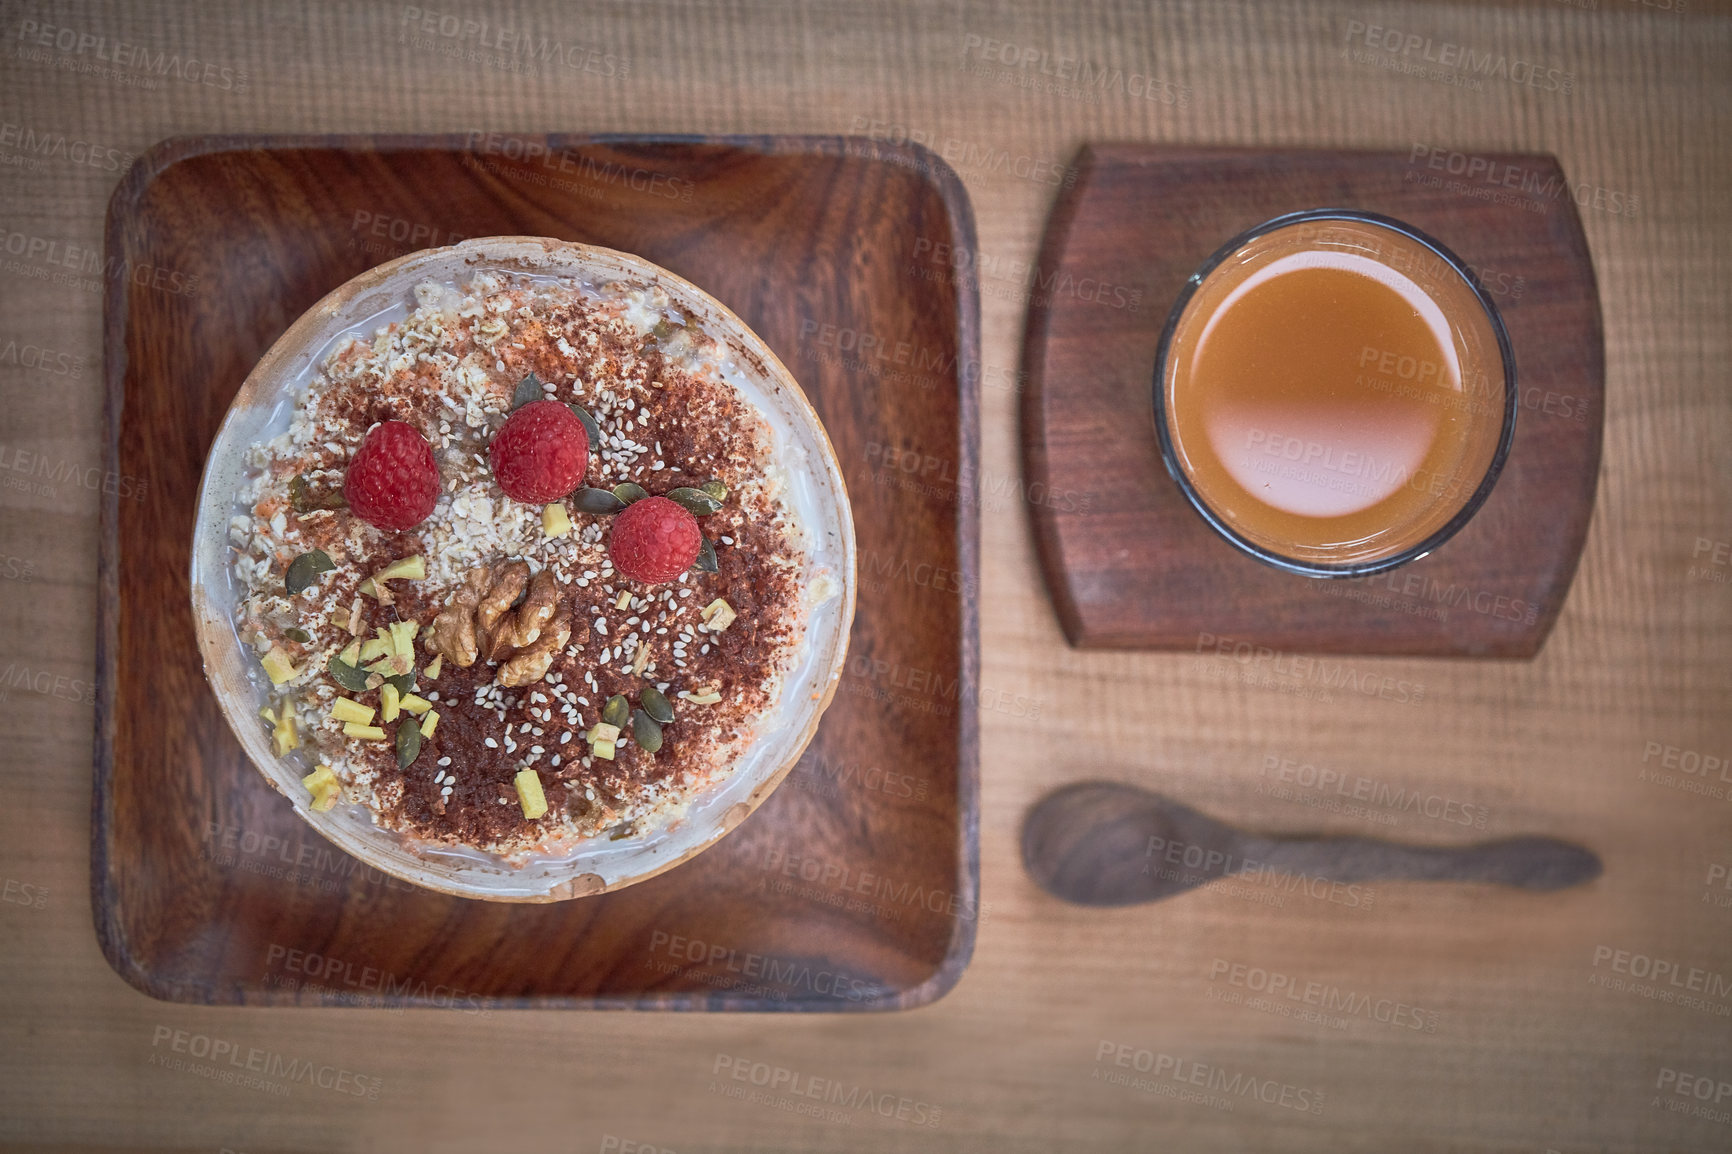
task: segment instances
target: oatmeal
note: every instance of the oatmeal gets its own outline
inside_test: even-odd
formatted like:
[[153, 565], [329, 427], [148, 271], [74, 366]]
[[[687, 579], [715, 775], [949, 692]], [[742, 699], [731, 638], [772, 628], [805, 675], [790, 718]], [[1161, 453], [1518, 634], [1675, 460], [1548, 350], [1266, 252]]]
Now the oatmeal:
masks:
[[772, 709], [804, 638], [810, 546], [785, 497], [769, 424], [725, 377], [726, 348], [679, 314], [655, 285], [580, 286], [570, 282], [481, 273], [462, 289], [423, 283], [407, 318], [336, 346], [297, 401], [291, 429], [252, 451], [253, 477], [230, 524], [234, 575], [243, 592], [235, 625], [275, 687], [264, 717], [280, 754], [305, 753], [314, 808], [365, 805], [378, 825], [425, 843], [469, 846], [519, 861], [531, 852], [558, 852], [584, 837], [632, 837], [676, 816], [693, 795], [724, 777], [754, 739], [754, 723]]

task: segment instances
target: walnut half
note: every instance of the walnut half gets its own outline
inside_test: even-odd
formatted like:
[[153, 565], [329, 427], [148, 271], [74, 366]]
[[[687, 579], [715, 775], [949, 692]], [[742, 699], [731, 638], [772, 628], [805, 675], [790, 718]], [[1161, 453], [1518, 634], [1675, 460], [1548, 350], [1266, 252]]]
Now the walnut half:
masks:
[[[544, 677], [554, 657], [571, 636], [570, 608], [560, 602], [557, 583], [549, 569], [531, 576], [527, 562], [513, 559], [475, 568], [466, 573], [464, 583], [434, 621], [427, 647], [459, 666], [468, 668], [479, 658], [502, 663], [497, 679], [500, 685], [515, 687], [530, 684]], [[511, 607], [521, 594], [524, 599], [514, 612]]]

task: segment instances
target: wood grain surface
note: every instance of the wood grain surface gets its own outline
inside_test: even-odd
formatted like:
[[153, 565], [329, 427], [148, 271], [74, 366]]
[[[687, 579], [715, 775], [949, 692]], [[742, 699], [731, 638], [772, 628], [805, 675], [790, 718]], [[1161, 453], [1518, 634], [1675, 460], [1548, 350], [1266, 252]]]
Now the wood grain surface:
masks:
[[[544, 235], [633, 252], [707, 287], [793, 366], [831, 436], [851, 490], [865, 497], [855, 539], [867, 557], [904, 556], [913, 546], [975, 582], [976, 510], [943, 486], [884, 486], [874, 445], [971, 464], [976, 454], [977, 303], [968, 286], [913, 278], [870, 257], [929, 235], [969, 247], [973, 227], [960, 185], [916, 147], [821, 137], [647, 142], [522, 135], [511, 139], [515, 159], [468, 148], [463, 137], [193, 138], [165, 142], [139, 161], [110, 204], [107, 252], [124, 266], [173, 269], [198, 291], [169, 294], [108, 281], [106, 387], [119, 423], [109, 472], [153, 478], [134, 510], [113, 497], [104, 505], [91, 884], [98, 933], [112, 966], [147, 994], [177, 1001], [290, 1005], [352, 1005], [354, 992], [301, 979], [289, 962], [310, 955], [378, 976], [378, 1004], [444, 1006], [452, 989], [477, 1006], [836, 1011], [911, 1008], [948, 991], [967, 964], [977, 923], [975, 620], [963, 592], [879, 580], [859, 595], [849, 665], [816, 737], [779, 791], [717, 846], [673, 871], [617, 892], [544, 907], [511, 907], [429, 893], [363, 866], [309, 829], [248, 761], [204, 680], [187, 587], [193, 516], [208, 448], [242, 379], [294, 318], [383, 256], [356, 239], [356, 221], [424, 221], [381, 238], [406, 250], [473, 236]], [[943, 356], [920, 380], [868, 379], [837, 359], [801, 361], [805, 333], [892, 331]], [[886, 765], [927, 788], [836, 789], [857, 776], [881, 782]], [[179, 766], [174, 790], [163, 790], [162, 766]], [[165, 688], [183, 708], [160, 709]]]
[[[1732, 805], [1732, 450], [1727, 295], [1732, 282], [1732, 19], [1721, 3], [1539, 0], [911, 5], [604, 4], [364, 5], [29, 3], [0, 8], [0, 783], [0, 1142], [65, 1150], [306, 1151], [949, 1150], [1720, 1151], [1730, 1144], [1718, 1084], [1732, 1081]], [[188, 1006], [152, 1000], [115, 975], [101, 954], [88, 896], [98, 536], [105, 487], [135, 514], [152, 476], [103, 477], [103, 213], [128, 164], [163, 138], [192, 133], [845, 133], [926, 142], [955, 168], [974, 204], [978, 245], [960, 258], [938, 240], [864, 258], [941, 277], [978, 264], [982, 305], [981, 510], [981, 912], [973, 962], [948, 996], [906, 1014], [616, 1014], [535, 1010], [423, 1009]], [[1532, 662], [1351, 657], [1356, 673], [1406, 683], [1408, 701], [1361, 694], [1323, 699], [1290, 672], [1199, 654], [1070, 649], [1039, 573], [1017, 450], [1027, 274], [1072, 159], [1086, 141], [1407, 151], [1551, 153], [1563, 166], [1598, 276], [1607, 357], [1603, 469], [1579, 569], [1545, 647]], [[1427, 883], [1373, 886], [1373, 898], [1220, 883], [1150, 906], [1095, 911], [1047, 898], [1017, 862], [1022, 815], [1050, 788], [1088, 778], [1144, 785], [1246, 830], [1353, 834], [1439, 845], [1540, 833], [1587, 845], [1606, 863], [1599, 880], [1558, 894]], [[336, 961], [285, 960], [282, 973], [376, 1000], [379, 975]], [[861, 578], [948, 588], [937, 550], [914, 542], [908, 566]], [[157, 708], [171, 718], [189, 705], [166, 683]], [[259, 276], [293, 277], [259, 244]], [[174, 792], [186, 769], [162, 764], [159, 788]]]
[[[1550, 632], [1568, 591], [1592, 512], [1601, 455], [1604, 369], [1598, 290], [1567, 176], [1552, 157], [1481, 152], [1471, 182], [1467, 166], [1427, 152], [1211, 149], [1109, 144], [1084, 147], [1073, 164], [1078, 179], [1059, 198], [1047, 227], [1025, 337], [1022, 439], [1032, 515], [1044, 572], [1067, 638], [1079, 646], [1222, 652], [1248, 646], [1287, 653], [1532, 657]], [[1249, 557], [1214, 531], [1190, 506], [1163, 466], [1152, 416], [1152, 392], [1161, 335], [1182, 286], [1221, 244], [1276, 215], [1324, 207], [1376, 212], [1407, 222], [1442, 243], [1475, 272], [1504, 322], [1515, 358], [1518, 406], [1514, 441], [1490, 496], [1463, 529], [1426, 556], [1373, 578], [1321, 580], [1283, 572]]]

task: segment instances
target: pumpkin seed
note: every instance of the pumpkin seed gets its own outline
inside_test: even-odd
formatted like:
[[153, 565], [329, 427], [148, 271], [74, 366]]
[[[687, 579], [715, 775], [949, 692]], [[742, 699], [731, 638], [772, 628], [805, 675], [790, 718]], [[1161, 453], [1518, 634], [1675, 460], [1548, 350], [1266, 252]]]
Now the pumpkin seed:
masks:
[[613, 495], [623, 503], [628, 505], [649, 496], [646, 490], [631, 481], [615, 486], [612, 490]]
[[544, 399], [544, 384], [532, 370], [519, 384], [515, 391], [512, 404], [513, 411], [526, 404]]
[[602, 714], [602, 722], [622, 729], [626, 724], [629, 716], [629, 705], [624, 695], [614, 695], [606, 702]]
[[364, 692], [367, 688], [368, 675], [356, 666], [345, 661], [340, 657], [333, 657], [328, 664], [327, 671], [334, 680], [345, 689], [357, 693]]
[[591, 454], [599, 454], [601, 447], [601, 437], [599, 427], [592, 415], [582, 407], [568, 402], [568, 406], [584, 426]]
[[617, 513], [626, 507], [626, 503], [609, 490], [587, 487], [578, 490], [571, 498], [574, 506], [580, 511], [593, 514], [604, 515]]
[[679, 504], [696, 516], [707, 516], [720, 510], [721, 502], [702, 490], [688, 487], [679, 487], [667, 493], [667, 498]]
[[408, 695], [416, 692], [416, 672], [412, 670], [407, 673], [386, 678], [385, 682], [396, 687], [400, 695]]
[[674, 718], [671, 704], [661, 692], [652, 686], [647, 686], [641, 691], [640, 699], [643, 709], [653, 720], [663, 724], [671, 723]]
[[405, 769], [416, 760], [420, 753], [422, 742], [422, 733], [416, 721], [406, 718], [398, 725], [396, 737], [396, 751], [397, 761], [400, 769]]
[[310, 634], [306, 631], [297, 627], [292, 627], [284, 630], [286, 637], [304, 644], [310, 643], [312, 639]]
[[631, 720], [634, 740], [646, 753], [653, 754], [659, 751], [663, 743], [661, 726], [643, 710], [639, 709], [632, 712]]
[[699, 486], [702, 491], [718, 502], [725, 501], [728, 490], [724, 483], [717, 480], [713, 480]]
[[718, 564], [713, 544], [706, 538], [702, 538], [699, 554], [693, 566], [701, 571], [713, 573], [718, 572]]
[[318, 576], [335, 568], [334, 563], [328, 555], [321, 550], [316, 549], [298, 556], [288, 567], [285, 579], [285, 586], [289, 595], [297, 595], [316, 583]]

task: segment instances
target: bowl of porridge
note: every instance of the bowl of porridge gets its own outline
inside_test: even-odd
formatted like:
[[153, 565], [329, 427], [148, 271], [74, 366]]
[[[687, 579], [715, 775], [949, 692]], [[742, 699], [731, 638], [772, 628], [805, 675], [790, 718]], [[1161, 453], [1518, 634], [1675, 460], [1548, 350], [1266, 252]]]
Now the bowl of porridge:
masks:
[[833, 696], [845, 659], [855, 597], [855, 544], [848, 493], [824, 427], [791, 373], [739, 318], [696, 286], [632, 254], [544, 238], [495, 237], [407, 255], [337, 288], [293, 324], [245, 380], [209, 452], [195, 521], [191, 581], [195, 626], [208, 680], [246, 754], [303, 819], [346, 852], [396, 877], [444, 893], [492, 900], [546, 902], [614, 890], [672, 868], [715, 842], [765, 800], [801, 756]]

